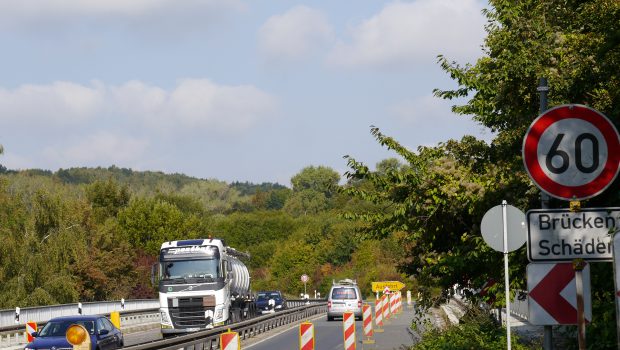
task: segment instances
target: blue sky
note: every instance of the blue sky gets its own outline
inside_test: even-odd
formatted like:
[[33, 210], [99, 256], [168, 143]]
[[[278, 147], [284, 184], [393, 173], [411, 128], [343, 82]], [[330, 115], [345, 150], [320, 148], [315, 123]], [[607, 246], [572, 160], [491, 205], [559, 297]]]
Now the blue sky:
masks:
[[461, 63], [473, 62], [482, 55], [485, 19], [480, 11], [488, 4], [479, 0], [346, 1], [138, 0], [0, 0], [0, 46], [3, 52], [0, 67], [0, 143], [5, 147], [0, 163], [12, 169], [38, 168], [54, 170], [72, 167], [113, 165], [140, 170], [153, 170], [228, 181], [275, 182], [290, 186], [289, 179], [307, 165], [327, 165], [342, 174], [347, 169], [344, 154], [371, 165], [394, 154], [382, 148], [369, 133], [372, 124], [411, 149], [471, 134], [490, 141], [492, 133], [465, 116], [455, 116], [450, 111], [451, 103], [432, 97], [432, 88], [452, 88], [456, 86], [436, 63], [438, 53]]

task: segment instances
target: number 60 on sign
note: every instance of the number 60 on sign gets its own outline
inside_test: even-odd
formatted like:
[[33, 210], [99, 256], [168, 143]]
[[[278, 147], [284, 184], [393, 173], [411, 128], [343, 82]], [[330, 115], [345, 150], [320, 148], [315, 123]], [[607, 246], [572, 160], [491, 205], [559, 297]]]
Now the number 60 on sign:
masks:
[[580, 105], [563, 105], [551, 109], [540, 115], [530, 126], [523, 141], [523, 161], [530, 177], [539, 188], [553, 197], [566, 200], [580, 200], [594, 197], [606, 189], [616, 177], [620, 162], [620, 143], [618, 133], [615, 127], [604, 115], [593, 109]]

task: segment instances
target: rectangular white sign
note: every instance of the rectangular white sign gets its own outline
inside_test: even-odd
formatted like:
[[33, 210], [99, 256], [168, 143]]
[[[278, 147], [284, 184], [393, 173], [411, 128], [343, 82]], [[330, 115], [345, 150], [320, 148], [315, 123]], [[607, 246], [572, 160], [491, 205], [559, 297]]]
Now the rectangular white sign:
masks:
[[582, 258], [588, 261], [612, 261], [612, 250], [611, 237], [620, 227], [620, 208], [587, 208], [574, 213], [566, 209], [541, 209], [531, 210], [526, 213], [528, 236], [527, 246], [528, 258], [531, 262], [544, 261], [571, 261], [577, 258]]

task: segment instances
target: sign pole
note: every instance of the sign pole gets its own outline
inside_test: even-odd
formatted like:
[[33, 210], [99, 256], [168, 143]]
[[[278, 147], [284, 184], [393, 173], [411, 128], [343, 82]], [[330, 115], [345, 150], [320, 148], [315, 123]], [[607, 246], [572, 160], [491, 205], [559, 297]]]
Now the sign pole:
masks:
[[618, 242], [618, 238], [620, 238], [620, 234], [616, 231], [613, 236], [612, 243], [613, 262], [615, 293], [616, 316], [617, 328], [617, 346], [620, 350], [620, 274], [620, 269], [618, 265], [620, 262], [620, 242]]
[[507, 201], [503, 199], [502, 204], [502, 212], [503, 228], [504, 262], [505, 288], [506, 308], [506, 317], [507, 339], [507, 349], [511, 350], [511, 342], [510, 319], [510, 300], [509, 277], [508, 252], [508, 237], [507, 218], [506, 211], [507, 205]]
[[573, 268], [575, 271], [576, 293], [577, 299], [577, 311], [578, 333], [578, 341], [580, 350], [585, 350], [586, 348], [585, 318], [584, 314], [583, 279], [582, 272], [587, 264], [586, 260], [580, 259], [575, 259], [573, 262]]
[[[548, 103], [547, 96], [549, 89], [547, 78], [542, 77], [539, 81], [539, 85], [536, 90], [540, 93], [540, 106], [539, 110], [540, 114], [544, 113], [548, 108]], [[553, 335], [552, 327], [551, 325], [544, 326], [543, 339], [543, 350], [553, 350], [553, 343], [552, 339]], [[542, 190], [541, 193], [541, 209], [549, 209], [550, 196]]]

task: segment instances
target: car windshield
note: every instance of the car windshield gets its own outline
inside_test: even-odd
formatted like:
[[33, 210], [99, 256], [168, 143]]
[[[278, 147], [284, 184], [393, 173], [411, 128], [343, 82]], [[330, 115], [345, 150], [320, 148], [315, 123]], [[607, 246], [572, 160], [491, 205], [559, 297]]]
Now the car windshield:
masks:
[[357, 294], [355, 288], [351, 288], [344, 287], [340, 288], [333, 288], [331, 298], [334, 299], [357, 299]]
[[188, 260], [166, 261], [162, 261], [162, 265], [163, 279], [189, 278], [215, 278], [220, 277], [219, 259], [198, 259], [196, 260]]
[[272, 293], [266, 292], [268, 293], [258, 293], [257, 298], [260, 300], [275, 298], [281, 298], [280, 293], [276, 292], [270, 292]]
[[42, 329], [39, 333], [39, 337], [55, 337], [60, 336], [65, 337], [67, 329], [74, 324], [78, 324], [83, 326], [91, 335], [95, 334], [94, 323], [93, 321], [72, 321], [68, 320], [56, 321], [52, 320], [47, 323]]

